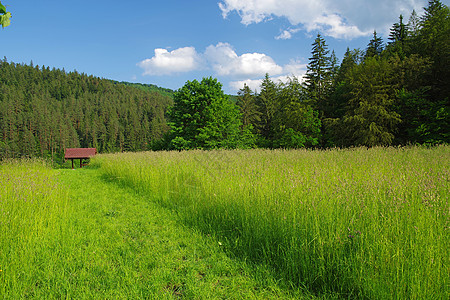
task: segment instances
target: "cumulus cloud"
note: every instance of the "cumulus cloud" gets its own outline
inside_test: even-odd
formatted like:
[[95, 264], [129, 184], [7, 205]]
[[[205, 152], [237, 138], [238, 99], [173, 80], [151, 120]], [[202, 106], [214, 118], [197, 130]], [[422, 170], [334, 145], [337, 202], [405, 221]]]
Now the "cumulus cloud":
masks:
[[283, 68], [275, 63], [275, 61], [270, 57], [261, 53], [245, 53], [239, 56], [228, 43], [219, 43], [214, 46], [212, 45], [206, 48], [205, 56], [207, 60], [211, 65], [213, 69], [218, 75], [225, 76], [233, 76], [237, 77], [248, 76], [260, 76], [266, 73], [273, 74], [279, 74], [282, 72]]
[[201, 65], [201, 59], [199, 55], [196, 51], [194, 47], [184, 47], [169, 52], [168, 50], [164, 49], [158, 48], [154, 50], [154, 55], [152, 58], [143, 60], [136, 65], [144, 69], [143, 75], [169, 75], [175, 73], [179, 73], [192, 71], [198, 69]]
[[262, 80], [263, 79], [245, 79], [247, 80], [231, 81], [229, 84], [229, 85], [234, 91], [238, 91], [244, 87], [244, 85], [246, 85], [253, 91], [259, 91]]
[[295, 29], [291, 29], [285, 30], [279, 35], [274, 38], [278, 40], [280, 39], [287, 40], [285, 39], [290, 39], [292, 38], [292, 34], [294, 34], [299, 31], [301, 30], [297, 28]]
[[[282, 73], [277, 76], [273, 76], [269, 73], [273, 82], [277, 83], [281, 82], [286, 83], [290, 78], [295, 77], [301, 82], [303, 81], [306, 73], [307, 68], [307, 64], [302, 63], [296, 60], [292, 60], [282, 68]], [[257, 79], [251, 78], [243, 80], [231, 81], [229, 84], [230, 88], [237, 91], [242, 88], [243, 88], [244, 84], [250, 87], [251, 90], [259, 92], [261, 83], [263, 79], [263, 75]]]
[[295, 76], [301, 80], [306, 72], [307, 65], [297, 60], [292, 60], [287, 64], [283, 66], [279, 65], [268, 55], [261, 53], [244, 53], [239, 56], [230, 44], [221, 42], [216, 45], [211, 45], [207, 47], [203, 53], [198, 53], [196, 49], [192, 47], [179, 48], [169, 52], [168, 50], [159, 48], [154, 50], [154, 57], [141, 61], [137, 65], [145, 70], [143, 75], [168, 75], [176, 73], [188, 72], [203, 69], [208, 69], [213, 71], [215, 76], [222, 76], [236, 80], [229, 83], [230, 87], [237, 91], [246, 84], [253, 90], [258, 90], [262, 79], [267, 72], [275, 82], [281, 81], [286, 82], [289, 76]]
[[[318, 30], [329, 36], [349, 39], [369, 34], [376, 28], [379, 32], [386, 31], [397, 19], [400, 14], [408, 16], [413, 9], [420, 11], [426, 4], [427, 0], [380, 0], [376, 1], [370, 0], [342, 0], [338, 1], [332, 0], [253, 0], [223, 0], [219, 4], [224, 19], [233, 11], [237, 12], [241, 18], [241, 23], [247, 25], [264, 21], [269, 20], [274, 17], [286, 17], [291, 24], [296, 26], [301, 24], [309, 32], [313, 30]], [[279, 37], [288, 37], [293, 33], [288, 31], [282, 33]]]

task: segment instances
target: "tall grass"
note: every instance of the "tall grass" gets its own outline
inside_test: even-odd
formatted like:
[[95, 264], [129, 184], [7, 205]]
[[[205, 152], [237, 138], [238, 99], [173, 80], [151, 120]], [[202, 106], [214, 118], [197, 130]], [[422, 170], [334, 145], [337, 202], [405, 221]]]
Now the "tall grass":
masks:
[[[56, 179], [54, 171], [42, 160], [13, 160], [0, 164], [0, 295], [5, 298], [19, 298], [25, 295], [31, 296], [35, 293], [34, 289], [45, 289], [49, 286], [42, 286], [45, 276], [41, 276], [46, 272], [45, 263], [55, 255], [56, 251], [52, 252], [50, 248], [55, 246], [55, 241], [60, 239], [62, 233], [61, 228], [62, 220], [66, 217], [67, 209], [67, 195]], [[50, 257], [47, 253], [53, 253]]]
[[245, 259], [272, 266], [283, 278], [294, 286], [304, 287], [318, 294], [333, 292], [346, 297], [382, 299], [390, 298], [405, 299], [448, 299], [449, 269], [449, 203], [450, 147], [442, 146], [435, 148], [385, 148], [318, 151], [299, 150], [291, 151], [276, 150], [157, 152], [97, 156], [92, 163], [99, 165], [104, 173], [153, 196], [155, 200], [177, 211], [184, 221], [206, 232], [215, 234], [230, 252]]

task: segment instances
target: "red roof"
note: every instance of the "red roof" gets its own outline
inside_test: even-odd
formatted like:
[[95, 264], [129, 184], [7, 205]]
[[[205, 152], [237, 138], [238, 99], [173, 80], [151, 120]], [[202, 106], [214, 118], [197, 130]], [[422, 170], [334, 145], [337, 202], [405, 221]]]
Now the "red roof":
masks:
[[65, 154], [65, 159], [86, 159], [90, 157], [94, 156], [98, 153], [97, 152], [96, 148], [67, 148]]

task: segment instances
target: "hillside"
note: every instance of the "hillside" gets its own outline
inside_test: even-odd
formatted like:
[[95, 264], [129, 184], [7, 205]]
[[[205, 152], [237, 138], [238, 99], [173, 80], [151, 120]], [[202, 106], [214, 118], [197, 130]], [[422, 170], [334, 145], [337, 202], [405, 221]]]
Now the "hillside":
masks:
[[157, 92], [163, 95], [168, 97], [173, 98], [173, 93], [176, 92], [172, 90], [167, 88], [158, 87], [158, 86], [153, 84], [133, 83], [123, 81], [121, 82], [110, 80], [115, 84], [122, 84], [127, 86], [131, 86], [148, 92]]
[[61, 156], [66, 147], [96, 147], [99, 152], [136, 151], [149, 149], [152, 141], [160, 139], [167, 130], [165, 111], [172, 102], [172, 99], [158, 90], [148, 91], [123, 84], [115, 83], [109, 80], [74, 72], [67, 72], [54, 68], [12, 63], [0, 60], [0, 157], [35, 156]]

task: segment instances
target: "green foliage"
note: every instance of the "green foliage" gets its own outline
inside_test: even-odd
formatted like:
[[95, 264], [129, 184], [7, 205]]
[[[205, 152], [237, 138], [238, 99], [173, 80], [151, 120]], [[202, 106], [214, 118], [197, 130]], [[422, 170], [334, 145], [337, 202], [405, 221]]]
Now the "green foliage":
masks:
[[0, 62], [0, 141], [0, 157], [40, 156], [45, 158], [48, 153], [55, 159], [68, 147], [95, 147], [100, 152], [135, 151], [149, 149], [153, 140], [161, 139], [167, 130], [165, 111], [172, 100], [156, 92], [147, 92], [121, 84], [75, 72], [67, 73], [61, 70], [21, 64], [9, 63], [5, 60]]
[[332, 62], [330, 56], [328, 56], [329, 52], [325, 39], [319, 34], [318, 34], [312, 46], [312, 57], [309, 58], [309, 63], [307, 67], [307, 72], [305, 78], [305, 82], [311, 103], [315, 108], [322, 111], [324, 103], [323, 103], [328, 95], [331, 84], [332, 86], [333, 68]]
[[153, 84], [152, 84], [132, 83], [123, 81], [121, 82], [111, 80], [113, 83], [118, 84], [123, 84], [123, 85], [135, 87], [142, 90], [149, 92], [156, 92], [164, 96], [166, 96], [170, 98], [173, 98], [174, 91], [170, 89], [166, 88], [159, 87]]
[[6, 7], [0, 2], [0, 23], [2, 26], [2, 28], [4, 28], [10, 25], [10, 18], [12, 17], [11, 13], [6, 11]]
[[348, 75], [348, 80], [351, 91], [347, 111], [342, 120], [344, 131], [342, 134], [345, 141], [343, 145], [362, 145], [371, 147], [378, 145], [389, 145], [393, 143], [396, 127], [401, 121], [399, 114], [393, 110], [395, 90], [395, 86], [393, 81], [394, 73], [391, 65], [388, 61], [379, 59], [375, 57], [371, 57], [366, 59], [364, 63], [353, 69]]
[[242, 118], [242, 125], [245, 127], [250, 125], [255, 126], [261, 122], [261, 118], [262, 112], [258, 110], [258, 105], [256, 99], [256, 97], [250, 89], [245, 83], [243, 88], [239, 90], [236, 104], [238, 105]]
[[216, 79], [210, 78], [203, 78], [200, 83], [196, 80], [188, 82], [174, 94], [174, 105], [169, 109], [170, 124], [171, 129], [169, 134], [170, 144], [169, 148], [178, 150], [195, 149], [235, 148], [241, 146], [246, 141], [242, 141], [240, 134], [241, 126], [240, 116], [238, 108], [222, 91], [222, 86]]
[[383, 51], [384, 48], [383, 43], [383, 39], [378, 36], [376, 31], [374, 31], [373, 34], [373, 38], [370, 40], [366, 50], [365, 59], [370, 58], [376, 56], [380, 56]]
[[313, 109], [307, 100], [308, 94], [306, 90], [300, 83], [297, 78], [289, 78], [288, 82], [279, 86], [278, 103], [278, 108], [275, 115], [274, 122], [274, 147], [289, 148], [299, 148], [317, 146], [320, 132], [321, 122], [318, 116], [318, 112]]
[[449, 130], [450, 126], [448, 117], [450, 113], [449, 97], [450, 43], [450, 15], [448, 7], [437, 0], [429, 1], [424, 14], [420, 19], [414, 11], [407, 26], [403, 23], [403, 16], [391, 27], [390, 44], [383, 50], [382, 41], [375, 33], [369, 44], [363, 62], [359, 59], [357, 54], [347, 50], [335, 80], [333, 90], [324, 109], [324, 134], [327, 146], [338, 145], [342, 146], [363, 145], [369, 146], [380, 145], [418, 143], [425, 144], [450, 143]]
[[273, 138], [274, 133], [273, 126], [274, 116], [278, 108], [279, 103], [278, 98], [278, 89], [275, 83], [270, 79], [269, 74], [266, 73], [265, 77], [262, 82], [260, 86], [261, 90], [256, 99], [256, 103], [259, 112], [260, 118], [259, 122], [256, 122], [255, 127], [257, 131], [264, 139], [269, 140]]

